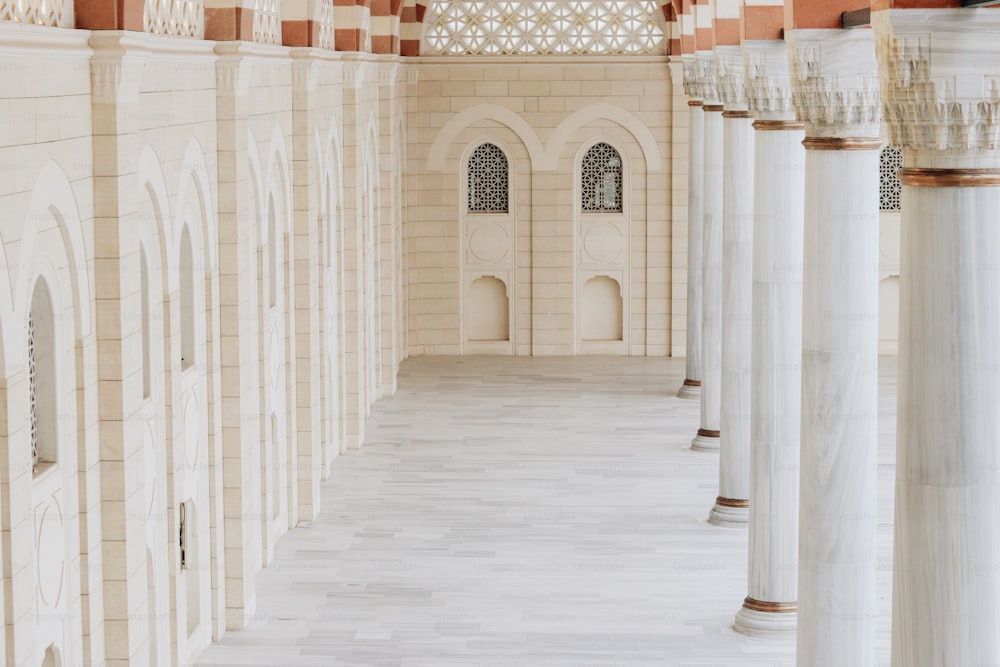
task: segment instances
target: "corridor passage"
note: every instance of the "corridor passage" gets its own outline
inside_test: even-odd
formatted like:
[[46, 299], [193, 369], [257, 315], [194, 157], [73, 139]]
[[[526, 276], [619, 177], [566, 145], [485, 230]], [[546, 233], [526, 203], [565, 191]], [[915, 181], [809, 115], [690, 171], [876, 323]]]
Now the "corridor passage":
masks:
[[[402, 364], [397, 395], [376, 404], [364, 448], [339, 457], [322, 491], [322, 514], [316, 523], [299, 526], [281, 539], [274, 562], [258, 575], [257, 615], [246, 631], [228, 633], [201, 656], [199, 665], [406, 665], [410, 666], [537, 665], [794, 665], [794, 638], [746, 638], [730, 628], [746, 593], [747, 531], [712, 526], [705, 522], [718, 490], [718, 454], [690, 451], [689, 444], [698, 427], [698, 402], [674, 396], [684, 374], [683, 358], [416, 358]], [[895, 358], [883, 358], [880, 378], [879, 661], [887, 661], [890, 600]]]

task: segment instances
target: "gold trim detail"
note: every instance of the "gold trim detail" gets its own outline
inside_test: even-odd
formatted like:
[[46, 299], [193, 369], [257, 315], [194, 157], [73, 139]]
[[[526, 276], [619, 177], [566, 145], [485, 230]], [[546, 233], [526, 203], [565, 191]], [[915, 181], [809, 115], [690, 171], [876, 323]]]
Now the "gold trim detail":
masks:
[[699, 428], [696, 434], [703, 437], [712, 438], [720, 438], [720, 430], [714, 430]]
[[703, 383], [699, 380], [684, 379], [683, 385], [693, 387], [700, 387]]
[[882, 140], [878, 138], [860, 137], [807, 137], [802, 143], [806, 150], [876, 150], [882, 147]]
[[723, 112], [723, 118], [734, 118], [751, 119], [755, 117], [755, 115], [753, 112], [744, 110], [727, 110]]
[[774, 602], [757, 600], [750, 597], [746, 597], [742, 606], [749, 610], [767, 613], [792, 613], [797, 612], [797, 602]]
[[716, 105], [704, 105], [704, 112], [724, 112], [724, 106], [720, 104]]
[[926, 187], [984, 187], [1000, 185], [1000, 169], [959, 169], [906, 168], [899, 171], [899, 178], [902, 184], [906, 185]]
[[753, 123], [753, 129], [760, 131], [774, 131], [797, 130], [805, 130], [805, 124], [797, 121], [787, 120], [758, 120]]
[[749, 500], [725, 498], [719, 495], [716, 499], [716, 504], [723, 507], [740, 508], [749, 508]]
[[703, 102], [699, 100], [689, 100], [687, 103], [689, 107], [699, 107], [703, 106]]

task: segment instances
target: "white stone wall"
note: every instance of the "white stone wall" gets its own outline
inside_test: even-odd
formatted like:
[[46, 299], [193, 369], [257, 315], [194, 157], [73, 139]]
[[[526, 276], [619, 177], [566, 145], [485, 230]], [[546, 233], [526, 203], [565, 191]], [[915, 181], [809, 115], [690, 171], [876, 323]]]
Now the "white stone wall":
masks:
[[[407, 250], [410, 354], [498, 353], [524, 355], [558, 355], [596, 353], [665, 355], [672, 351], [672, 248], [675, 242], [671, 206], [671, 109], [674, 99], [666, 58], [535, 57], [529, 58], [424, 57], [409, 65], [417, 80], [408, 116]], [[486, 140], [503, 148], [510, 158], [512, 218], [493, 238], [509, 245], [509, 252], [485, 259], [468, 246], [476, 226], [467, 215], [463, 198], [467, 154]], [[604, 240], [587, 244], [589, 214], [579, 212], [579, 161], [586, 149], [600, 140], [617, 148], [625, 164], [625, 210], [618, 228], [628, 230], [618, 239], [606, 226], [596, 232]], [[492, 347], [467, 337], [468, 318], [471, 282], [482, 275], [502, 280], [513, 303], [508, 341], [496, 341]], [[616, 281], [625, 304], [621, 316], [625, 326], [621, 341], [586, 341], [581, 333], [587, 279], [602, 274]], [[609, 252], [594, 256], [595, 245]]]

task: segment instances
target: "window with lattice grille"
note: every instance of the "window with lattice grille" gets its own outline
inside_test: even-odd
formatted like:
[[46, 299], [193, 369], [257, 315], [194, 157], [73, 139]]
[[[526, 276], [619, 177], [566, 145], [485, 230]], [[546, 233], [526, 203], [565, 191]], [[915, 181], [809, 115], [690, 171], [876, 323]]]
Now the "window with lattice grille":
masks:
[[617, 149], [604, 142], [593, 145], [586, 153], [581, 164], [581, 209], [586, 212], [622, 212], [622, 161]]
[[35, 335], [33, 314], [29, 313], [27, 337], [27, 357], [29, 392], [29, 406], [30, 438], [32, 469], [37, 472], [39, 462], [38, 441], [37, 387], [37, 369], [35, 361]]
[[509, 184], [508, 161], [502, 150], [494, 144], [486, 143], [478, 147], [469, 158], [467, 166], [468, 200], [468, 211], [474, 213], [508, 213], [508, 196]]
[[428, 4], [423, 54], [453, 55], [466, 54], [491, 55], [549, 54], [564, 55], [605, 54], [665, 54], [665, 43], [661, 12], [657, 0], [498, 0], [487, 2], [433, 0]]
[[894, 146], [885, 146], [880, 153], [880, 209], [887, 211], [899, 211], [901, 206], [901, 184], [898, 174], [902, 166], [902, 149]]

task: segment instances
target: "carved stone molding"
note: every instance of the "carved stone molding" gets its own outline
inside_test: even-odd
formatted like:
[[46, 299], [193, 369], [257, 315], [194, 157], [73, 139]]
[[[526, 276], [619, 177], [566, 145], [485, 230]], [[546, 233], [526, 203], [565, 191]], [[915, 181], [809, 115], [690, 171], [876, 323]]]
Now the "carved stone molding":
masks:
[[781, 40], [756, 40], [743, 42], [745, 88], [748, 107], [760, 117], [775, 120], [789, 120], [794, 118], [795, 109], [792, 103], [791, 84], [787, 44]]
[[716, 60], [716, 85], [726, 110], [747, 110], [747, 103], [743, 54], [740, 46], [719, 46], [715, 48]]
[[926, 155], [936, 164], [942, 158], [967, 158], [977, 161], [984, 152], [997, 150], [1000, 122], [1000, 12], [976, 9], [974, 17], [965, 9], [932, 9], [928, 10], [893, 10], [874, 13], [873, 21], [880, 70], [882, 102], [891, 143]]
[[682, 57], [683, 71], [683, 82], [685, 94], [691, 99], [701, 99], [701, 92], [699, 84], [699, 73], [697, 60], [693, 54], [686, 54]]
[[798, 118], [805, 123], [807, 136], [827, 137], [846, 136], [878, 137], [880, 133], [881, 109], [875, 51], [874, 36], [870, 30], [807, 29], [790, 31], [785, 35], [788, 42], [792, 93], [792, 99]]
[[706, 105], [717, 104], [721, 104], [721, 100], [716, 81], [716, 61], [714, 52], [710, 51], [705, 51], [696, 53], [696, 58], [698, 74], [698, 87], [700, 92], [700, 96], [704, 101]]

